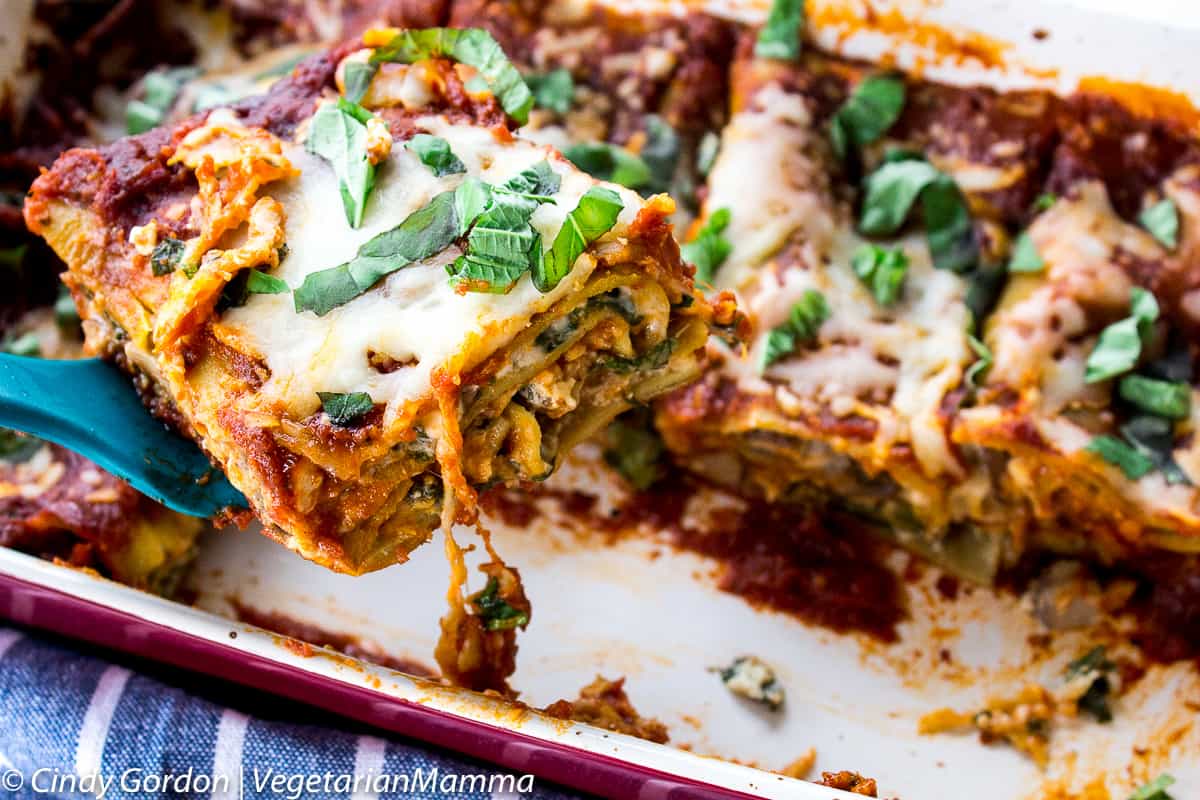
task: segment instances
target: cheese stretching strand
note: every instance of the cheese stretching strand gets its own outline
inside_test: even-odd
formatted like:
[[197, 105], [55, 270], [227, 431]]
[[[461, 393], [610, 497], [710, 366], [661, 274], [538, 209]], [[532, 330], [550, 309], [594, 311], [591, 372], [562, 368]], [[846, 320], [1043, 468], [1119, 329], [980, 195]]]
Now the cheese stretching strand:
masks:
[[302, 64], [267, 94], [95, 150], [69, 150], [35, 183], [25, 209], [26, 221], [69, 265], [67, 281], [83, 317], [88, 347], [128, 370], [151, 408], [197, 441], [245, 494], [267, 533], [310, 560], [353, 575], [401, 562], [431, 535], [447, 508], [453, 521], [471, 522], [480, 490], [546, 478], [571, 446], [623, 412], [697, 376], [711, 308], [696, 295], [667, 221], [673, 202], [593, 180], [549, 148], [514, 138], [511, 129], [528, 111], [527, 89], [485, 32], [380, 30]]

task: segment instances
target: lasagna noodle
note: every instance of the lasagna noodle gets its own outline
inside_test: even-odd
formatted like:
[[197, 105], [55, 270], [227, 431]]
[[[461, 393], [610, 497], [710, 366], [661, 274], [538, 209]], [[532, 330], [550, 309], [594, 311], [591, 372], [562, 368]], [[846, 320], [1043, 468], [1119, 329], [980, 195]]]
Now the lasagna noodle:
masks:
[[[470, 177], [497, 186], [544, 161], [561, 183], [551, 203], [541, 203], [529, 221], [547, 247], [594, 181], [549, 148], [511, 137], [494, 97], [464, 93], [453, 64], [437, 59], [410, 68], [428, 81], [424, 91], [373, 106], [392, 135], [361, 228], [346, 225], [334, 171], [301, 144], [319, 102], [337, 95], [336, 69], [353, 45], [309, 61], [263, 97], [94, 151], [71, 151], [36, 183], [26, 207], [27, 220], [69, 265], [68, 281], [79, 305], [91, 350], [104, 353], [132, 372], [151, 406], [197, 440], [248, 499], [267, 532], [306, 557], [342, 572], [361, 573], [396, 563], [430, 537], [452, 492], [457, 521], [473, 520], [476, 494], [492, 486], [546, 478], [570, 447], [624, 410], [695, 377], [699, 369], [710, 306], [695, 297], [666, 218], [674, 208], [667, 197], [645, 199], [612, 185], [624, 206], [613, 228], [587, 248], [564, 280], [544, 294], [524, 274], [508, 293], [465, 292], [450, 285], [445, 268], [462, 252], [460, 244], [385, 277], [362, 294], [323, 315], [295, 311], [292, 293], [250, 295], [242, 306], [226, 307], [220, 297], [237, 272], [256, 267], [296, 288], [312, 273], [349, 261], [361, 245]], [[417, 132], [442, 137], [465, 166], [466, 173], [437, 176], [403, 143]], [[373, 409], [350, 425], [337, 425], [323, 411], [318, 392], [369, 394]], [[183, 259], [197, 270], [156, 276], [149, 265], [152, 245], [168, 236], [187, 242]]]
[[[809, 53], [796, 65], [742, 58], [733, 68], [734, 110], [709, 180], [706, 214], [727, 206], [732, 218], [723, 235], [734, 247], [714, 279], [717, 288], [736, 291], [756, 330], [742, 352], [714, 341], [709, 347], [713, 366], [697, 384], [675, 392], [659, 404], [657, 423], [679, 462], [724, 484], [775, 500], [806, 500], [849, 510], [966, 577], [986, 581], [1032, 546], [1110, 558], [1150, 545], [1190, 550], [1200, 529], [1195, 488], [1168, 484], [1159, 472], [1134, 481], [1085, 448], [1096, 434], [1115, 433], [1121, 419], [1113, 403], [1113, 383], [1084, 384], [1084, 363], [1104, 326], [1127, 313], [1132, 285], [1155, 290], [1176, 332], [1195, 330], [1179, 297], [1194, 285], [1191, 229], [1197, 204], [1194, 159], [1167, 123], [1136, 121], [1113, 103], [1088, 119], [1098, 101], [908, 82], [906, 110], [887, 136], [862, 152], [865, 173], [892, 147], [916, 150], [958, 183], [971, 210], [983, 260], [1004, 263], [1017, 232], [1026, 227], [1047, 265], [1043, 272], [1012, 278], [981, 333], [996, 360], [978, 392], [963, 381], [976, 356], [969, 347], [968, 278], [932, 267], [929, 250], [918, 228], [881, 244], [901, 248], [910, 260], [900, 301], [882, 308], [854, 273], [850, 257], [867, 241], [856, 232], [856, 212], [847, 176], [828, 143], [829, 117], [870, 67]], [[831, 310], [814, 341], [761, 371], [759, 365], [768, 335], [807, 289], [820, 290]], [[1129, 217], [1164, 193], [1174, 199], [1181, 215], [1181, 246], [1172, 256]], [[1106, 163], [1101, 155], [1121, 151], [1120, 140], [1154, 142], [1141, 165]], [[1174, 460], [1191, 475], [1194, 466], [1192, 436], [1179, 436]], [[1039, 212], [1033, 200], [1049, 189], [1058, 200]]]

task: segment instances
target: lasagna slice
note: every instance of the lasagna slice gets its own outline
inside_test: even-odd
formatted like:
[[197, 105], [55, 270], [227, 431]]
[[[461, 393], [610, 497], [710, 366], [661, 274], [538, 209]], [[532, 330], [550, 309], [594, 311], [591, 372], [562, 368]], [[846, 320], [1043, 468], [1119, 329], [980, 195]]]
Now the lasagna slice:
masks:
[[128, 369], [150, 407], [196, 440], [246, 495], [268, 534], [315, 562], [355, 575], [401, 561], [442, 522], [473, 520], [479, 491], [547, 478], [567, 450], [621, 412], [691, 380], [699, 373], [711, 306], [696, 297], [667, 220], [674, 206], [665, 195], [644, 200], [629, 190], [596, 182], [551, 149], [512, 136], [531, 106], [530, 92], [489, 35], [481, 30], [370, 30], [363, 39], [305, 62], [265, 95], [95, 150], [71, 150], [35, 183], [25, 208], [26, 221], [69, 264], [68, 282], [84, 320], [88, 347]]
[[733, 113], [708, 182], [705, 210], [684, 253], [697, 264], [697, 282], [736, 292], [755, 332], [741, 344], [710, 343], [712, 366], [701, 381], [672, 394], [658, 405], [657, 424], [680, 463], [726, 485], [773, 500], [815, 502], [865, 521], [965, 577], [986, 582], [1029, 550], [1047, 548], [1110, 559], [1144, 546], [1195, 547], [1197, 503], [1191, 424], [1193, 337], [1190, 220], [1196, 209], [1195, 144], [1168, 122], [1137, 120], [1110, 100], [932, 84], [809, 51], [795, 61], [755, 57], [748, 37], [733, 70]]

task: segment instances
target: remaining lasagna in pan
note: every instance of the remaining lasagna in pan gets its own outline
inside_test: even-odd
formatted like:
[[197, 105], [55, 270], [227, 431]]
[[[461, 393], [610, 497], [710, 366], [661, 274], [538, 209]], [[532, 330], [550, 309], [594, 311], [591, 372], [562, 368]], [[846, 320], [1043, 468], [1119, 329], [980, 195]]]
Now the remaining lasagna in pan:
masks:
[[25, 207], [26, 222], [68, 263], [67, 281], [83, 317], [88, 346], [128, 369], [151, 408], [197, 440], [243, 492], [268, 533], [304, 556], [342, 572], [361, 573], [401, 561], [442, 522], [471, 520], [480, 490], [547, 478], [566, 450], [619, 414], [697, 376], [711, 309], [693, 290], [668, 221], [674, 203], [596, 181], [551, 149], [513, 136], [512, 128], [526, 120], [534, 97], [491, 36], [480, 29], [370, 30], [364, 39], [305, 62], [264, 96], [206, 112], [101, 149], [68, 151], [35, 183]]
[[1086, 553], [1108, 560], [1147, 546], [1194, 550], [1200, 539], [1200, 446], [1193, 434], [1193, 365], [1200, 300], [1193, 228], [1200, 209], [1200, 151], [1183, 124], [1138, 117], [1109, 99], [1085, 93], [1064, 99], [1039, 91], [1007, 92], [934, 84], [782, 44], [769, 24], [758, 37], [746, 36], [732, 69], [732, 114], [708, 179], [705, 211], [683, 251], [697, 266], [697, 283], [736, 292], [755, 332], [741, 344], [711, 343], [712, 366], [701, 380], [662, 401], [656, 422], [679, 463], [722, 483], [772, 500], [815, 502], [866, 519], [959, 573], [985, 582], [1032, 547]]

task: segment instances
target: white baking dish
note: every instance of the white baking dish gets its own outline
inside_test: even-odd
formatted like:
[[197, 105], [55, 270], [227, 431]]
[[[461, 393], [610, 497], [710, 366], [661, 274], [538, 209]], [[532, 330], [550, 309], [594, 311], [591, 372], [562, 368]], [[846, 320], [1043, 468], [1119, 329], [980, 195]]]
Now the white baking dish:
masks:
[[[984, 747], [969, 737], [917, 737], [916, 719], [939, 706], [972, 707], [985, 697], [1055, 673], [1087, 640], [1060, 639], [1055, 653], [1035, 659], [1026, 639], [1037, 627], [1015, 598], [977, 591], [948, 604], [937, 599], [932, 570], [911, 590], [912, 616], [894, 647], [810, 628], [782, 615], [760, 612], [712, 587], [712, 564], [685, 552], [654, 558], [658, 544], [630, 538], [611, 545], [558, 523], [551, 514], [521, 531], [493, 522], [498, 550], [521, 569], [536, 612], [522, 644], [513, 684], [532, 707], [573, 695], [597, 674], [628, 677], [627, 689], [638, 710], [666, 721], [680, 750], [543, 718], [519, 707], [430, 684], [323, 652], [308, 657], [276, 636], [230, 620], [232, 601], [372, 641], [391, 655], [430, 663], [447, 574], [439, 543], [423, 547], [408, 564], [356, 579], [335, 575], [302, 561], [254, 532], [225, 531], [208, 536], [190, 582], [197, 609], [161, 600], [95, 577], [0, 550], [0, 611], [8, 617], [276, 689], [398, 731], [611, 796], [721, 796], [722, 790], [772, 797], [812, 798], [836, 796], [831, 790], [705, 756], [713, 754], [777, 770], [815, 746], [818, 770], [852, 769], [880, 779], [880, 797], [1006, 800], [1042, 796], [1057, 781], [1076, 788], [1096, 778], [1106, 781], [1115, 798], [1164, 769], [1177, 776], [1176, 798], [1200, 796], [1200, 736], [1183, 701], [1200, 698], [1200, 678], [1186, 665], [1154, 670], [1119, 704], [1116, 724], [1104, 727], [1081, 723], [1056, 735], [1053, 766], [1047, 774], [1009, 749]], [[955, 0], [886, 3], [810, 2], [816, 37], [824, 47], [867, 59], [891, 52], [905, 67], [924, 62], [930, 78], [1009, 85], [1040, 84], [1067, 90], [1088, 74], [1165, 86], [1200, 100], [1200, 6], [1183, 2]], [[789, 694], [785, 709], [775, 715], [732, 697], [708, 669], [750, 652], [774, 665]], [[1000, 42], [1005, 70], [929, 51], [926, 23], [950, 30], [981, 32]], [[586, 485], [593, 491], [607, 479], [584, 454], [550, 482], [552, 486]], [[866, 26], [834, 24], [849, 14], [862, 21], [895, 12], [911, 22], [895, 38]], [[702, 4], [747, 19], [761, 18], [767, 2], [733, 1]]]

